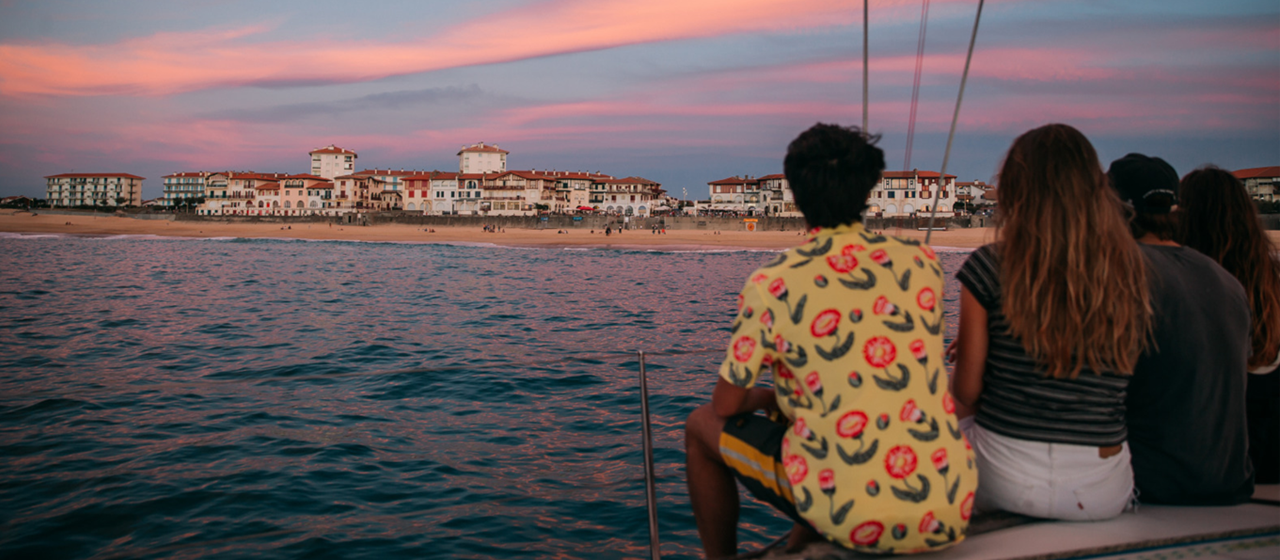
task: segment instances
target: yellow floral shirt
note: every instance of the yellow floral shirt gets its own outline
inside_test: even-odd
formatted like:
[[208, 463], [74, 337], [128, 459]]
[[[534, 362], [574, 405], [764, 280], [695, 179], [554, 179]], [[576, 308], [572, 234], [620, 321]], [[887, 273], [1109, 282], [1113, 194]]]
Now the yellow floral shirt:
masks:
[[788, 251], [753, 273], [739, 296], [739, 314], [733, 325], [731, 343], [719, 376], [744, 389], [755, 385], [766, 368], [772, 369], [778, 403], [791, 422], [782, 445], [782, 459], [797, 511], [829, 540], [863, 552], [884, 553], [920, 552], [944, 548], [964, 539], [978, 482], [971, 449], [959, 429], [943, 363], [943, 270], [933, 251], [921, 242], [869, 233], [861, 224], [817, 230], [808, 243]]

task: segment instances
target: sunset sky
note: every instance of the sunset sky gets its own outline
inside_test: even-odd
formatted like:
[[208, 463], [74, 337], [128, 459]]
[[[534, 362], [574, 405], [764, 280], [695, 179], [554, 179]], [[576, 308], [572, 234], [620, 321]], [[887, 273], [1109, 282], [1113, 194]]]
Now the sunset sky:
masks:
[[[161, 176], [177, 171], [228, 170], [307, 172], [309, 150], [332, 143], [359, 152], [357, 168], [456, 170], [458, 148], [481, 140], [507, 148], [512, 169], [588, 170], [657, 180], [676, 197], [707, 198], [707, 182], [733, 175], [777, 173], [789, 139], [816, 121], [858, 124], [861, 118], [862, 3], [855, 0], [525, 0], [369, 2], [269, 1], [0, 0], [0, 195], [45, 196], [44, 176], [64, 172], [126, 172], [146, 176], [144, 198], [161, 196]], [[964, 180], [992, 180], [1007, 145], [1022, 131], [1049, 122], [1071, 123], [1092, 139], [1104, 164], [1131, 151], [1163, 156], [1182, 174], [1208, 162], [1230, 169], [1280, 164], [1280, 3], [1274, 0], [1209, 2], [1176, 0], [1048, 1], [994, 0], [986, 3], [949, 170]], [[921, 1], [871, 1], [870, 130], [881, 135], [889, 169], [902, 169], [921, 9]], [[939, 169], [978, 0], [933, 0], [930, 9], [912, 168]]]

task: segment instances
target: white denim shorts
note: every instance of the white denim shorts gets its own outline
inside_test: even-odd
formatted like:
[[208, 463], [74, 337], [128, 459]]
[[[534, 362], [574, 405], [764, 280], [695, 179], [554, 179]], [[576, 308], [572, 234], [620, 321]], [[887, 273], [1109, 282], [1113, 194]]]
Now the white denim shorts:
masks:
[[1112, 518], [1122, 513], [1130, 502], [1134, 488], [1128, 443], [1123, 444], [1120, 452], [1110, 457], [1099, 458], [1099, 447], [1031, 441], [1004, 436], [983, 428], [970, 417], [960, 421], [960, 426], [975, 451], [980, 482], [974, 506], [981, 511], [1003, 510], [1040, 518], [1076, 521], [1092, 521]]

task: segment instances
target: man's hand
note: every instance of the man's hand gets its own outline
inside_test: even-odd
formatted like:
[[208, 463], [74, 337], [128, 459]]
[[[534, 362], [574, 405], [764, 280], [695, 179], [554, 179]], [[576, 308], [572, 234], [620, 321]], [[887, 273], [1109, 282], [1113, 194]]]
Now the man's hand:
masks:
[[749, 399], [753, 404], [752, 410], [760, 410], [768, 414], [780, 411], [775, 393], [772, 388], [762, 387], [753, 387], [750, 391], [750, 395]]

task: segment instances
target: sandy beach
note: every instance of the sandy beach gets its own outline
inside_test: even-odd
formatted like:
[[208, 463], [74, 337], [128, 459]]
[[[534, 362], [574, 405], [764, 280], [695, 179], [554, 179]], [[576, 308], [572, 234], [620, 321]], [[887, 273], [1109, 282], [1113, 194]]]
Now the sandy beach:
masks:
[[[434, 232], [425, 231], [421, 226], [390, 224], [368, 226], [346, 225], [213, 222], [185, 222], [162, 220], [147, 220], [113, 216], [76, 216], [45, 214], [33, 215], [25, 211], [3, 210], [0, 214], [0, 232], [36, 234], [109, 235], [147, 235], [202, 238], [225, 237], [439, 243], [480, 243], [519, 247], [542, 246], [619, 248], [717, 248], [784, 249], [799, 244], [804, 238], [795, 232], [767, 232], [680, 230], [668, 230], [666, 235], [655, 235], [647, 230], [631, 230], [606, 237], [602, 231], [572, 230], [565, 234], [550, 230], [508, 228], [502, 232], [489, 233], [475, 227], [433, 227]], [[936, 248], [972, 249], [994, 240], [995, 228], [973, 228], [933, 232], [931, 243]], [[886, 230], [888, 234], [924, 240], [924, 231], [904, 230]], [[1268, 231], [1273, 242], [1280, 246], [1280, 231]]]
[[[34, 216], [25, 211], [3, 210], [0, 214], [0, 232], [36, 234], [107, 235], [146, 235], [207, 238], [224, 237], [441, 243], [485, 243], [506, 246], [544, 246], [622, 248], [720, 248], [785, 249], [799, 244], [804, 238], [795, 232], [767, 232], [680, 230], [668, 230], [665, 235], [654, 235], [648, 230], [631, 230], [606, 237], [602, 230], [571, 230], [566, 234], [559, 234], [554, 230], [543, 230], [507, 228], [504, 232], [488, 233], [477, 227], [433, 227], [434, 232], [425, 231], [423, 226], [388, 224], [368, 226], [307, 223], [286, 225], [275, 223], [194, 222], [149, 220], [112, 216], [73, 216], [38, 213]], [[994, 239], [994, 228], [935, 231], [931, 243], [934, 247], [968, 249], [975, 248]], [[888, 234], [924, 239], [924, 232], [911, 230], [886, 230]]]

